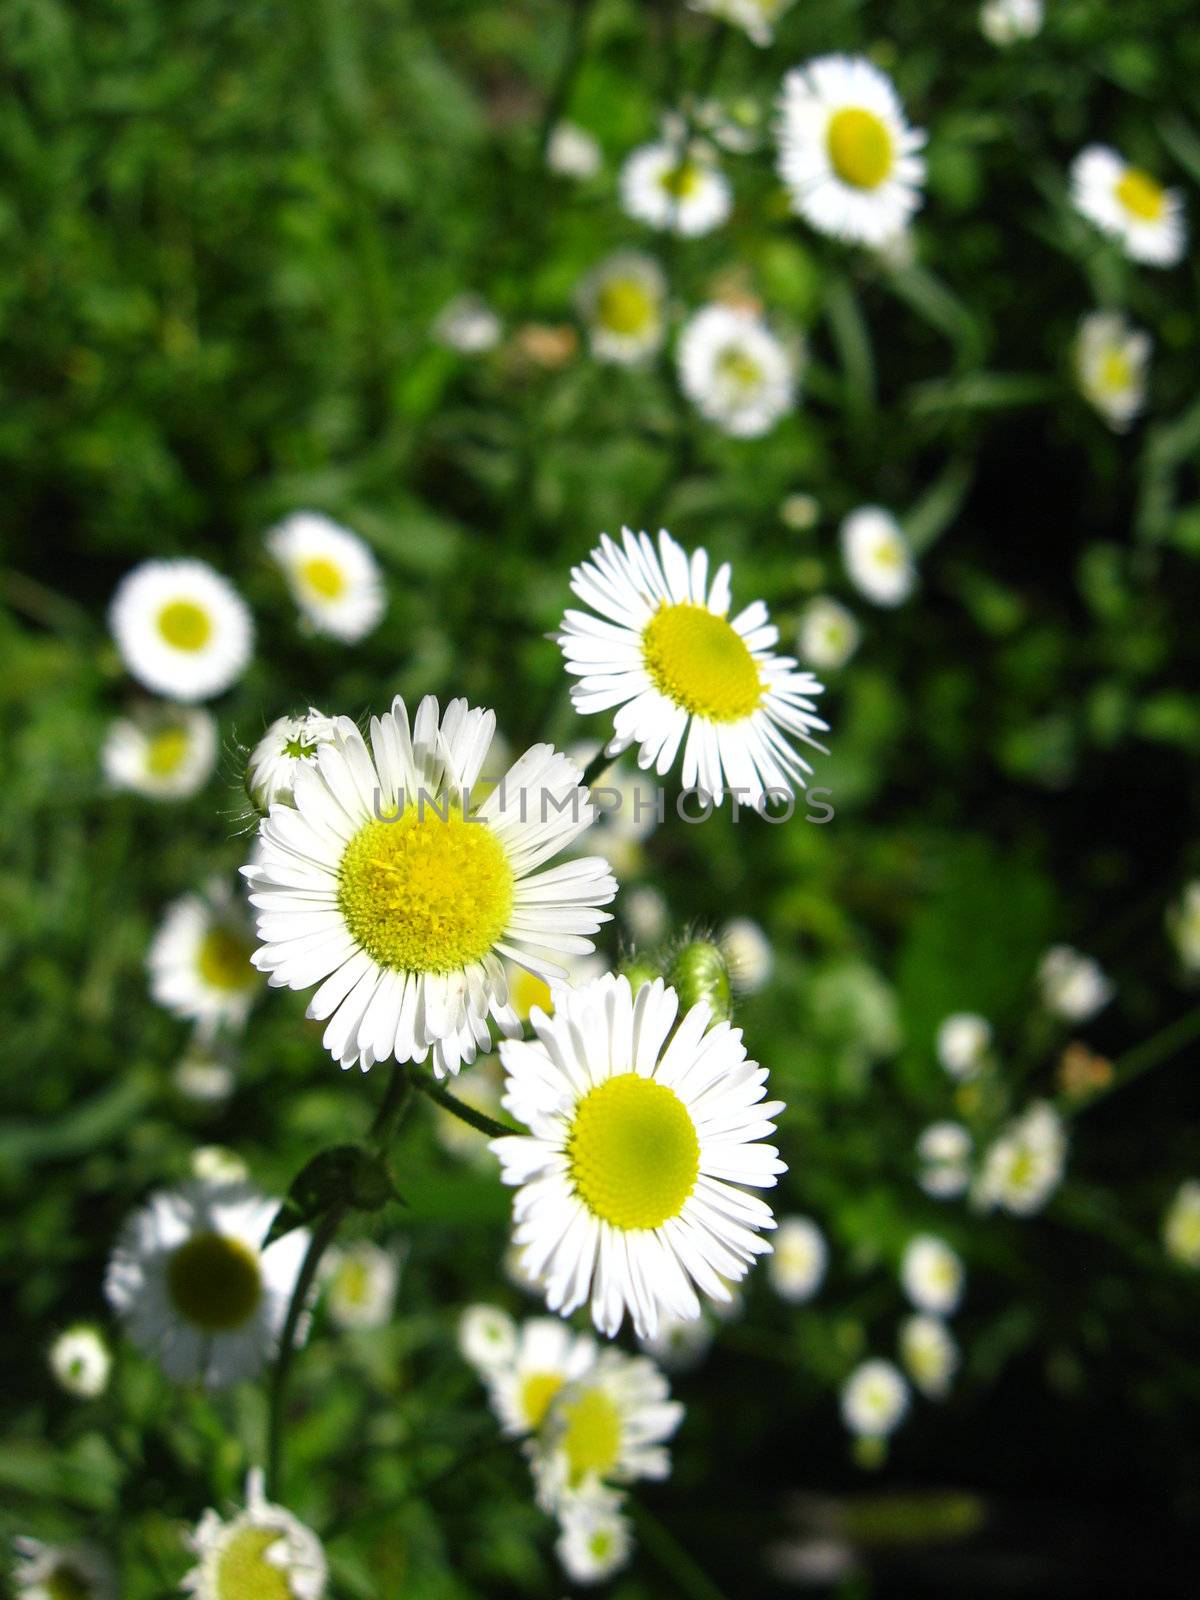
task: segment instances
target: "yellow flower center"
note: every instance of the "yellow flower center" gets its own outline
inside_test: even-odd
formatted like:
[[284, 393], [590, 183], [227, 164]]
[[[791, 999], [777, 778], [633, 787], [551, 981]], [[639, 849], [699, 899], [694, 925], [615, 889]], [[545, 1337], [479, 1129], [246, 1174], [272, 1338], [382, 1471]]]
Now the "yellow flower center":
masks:
[[334, 1283], [334, 1290], [336, 1297], [353, 1306], [361, 1306], [368, 1302], [371, 1282], [370, 1274], [364, 1262], [353, 1258], [348, 1258], [342, 1262], [338, 1269]]
[[1120, 349], [1110, 349], [1104, 355], [1099, 374], [1101, 388], [1106, 391], [1120, 392], [1130, 387], [1133, 380], [1131, 365], [1126, 355]]
[[178, 724], [162, 728], [149, 738], [145, 758], [147, 771], [153, 776], [166, 777], [176, 772], [186, 758], [190, 743], [187, 730]]
[[602, 1478], [612, 1471], [618, 1462], [621, 1444], [621, 1417], [616, 1405], [604, 1390], [593, 1387], [583, 1391], [577, 1399], [564, 1406], [565, 1427], [561, 1443], [567, 1460], [570, 1482], [575, 1487], [591, 1474]]
[[208, 987], [229, 991], [240, 991], [252, 987], [257, 981], [257, 970], [249, 963], [253, 948], [250, 941], [228, 928], [214, 925], [202, 937], [197, 956], [197, 969], [202, 980]]
[[201, 606], [190, 600], [175, 600], [162, 607], [158, 617], [158, 628], [161, 636], [167, 644], [176, 649], [188, 652], [197, 652], [207, 644], [212, 634], [212, 624], [208, 614]]
[[233, 1535], [219, 1557], [215, 1586], [216, 1600], [293, 1600], [293, 1591], [285, 1570], [268, 1562], [264, 1554], [281, 1540], [281, 1530], [250, 1525], [242, 1528]]
[[827, 148], [830, 161], [837, 176], [848, 185], [865, 190], [874, 190], [890, 175], [894, 164], [894, 148], [891, 134], [882, 119], [874, 113], [861, 108], [846, 108], [836, 112], [831, 119], [827, 131]]
[[550, 1372], [535, 1372], [527, 1375], [522, 1382], [520, 1392], [520, 1411], [529, 1429], [536, 1431], [542, 1424], [555, 1397], [562, 1388], [563, 1380], [561, 1374]]
[[635, 336], [644, 332], [653, 322], [655, 315], [655, 300], [644, 284], [634, 279], [613, 278], [602, 286], [597, 297], [597, 318], [606, 330], [619, 335]]
[[1164, 188], [1148, 174], [1140, 169], [1128, 167], [1116, 185], [1116, 198], [1129, 215], [1138, 221], [1153, 222], [1160, 220], [1166, 209], [1167, 200]]
[[533, 1007], [537, 1006], [549, 1016], [553, 1011], [550, 987], [542, 978], [522, 969], [510, 983], [509, 1000], [521, 1021], [527, 1021]]
[[327, 557], [311, 557], [300, 563], [299, 572], [304, 584], [322, 599], [332, 600], [338, 598], [346, 589], [346, 579], [340, 567]]
[[701, 187], [702, 175], [699, 165], [693, 162], [685, 161], [679, 165], [665, 172], [660, 179], [662, 189], [674, 200], [682, 201], [693, 197]]
[[719, 376], [727, 380], [742, 390], [749, 390], [758, 386], [762, 380], [762, 368], [745, 351], [735, 347], [728, 347], [717, 359], [716, 366]]
[[571, 1178], [580, 1197], [594, 1215], [622, 1230], [653, 1229], [680, 1213], [699, 1175], [700, 1146], [691, 1116], [673, 1089], [631, 1072], [610, 1078], [583, 1097], [578, 1106], [568, 1142]]
[[674, 703], [713, 722], [736, 722], [748, 716], [761, 704], [762, 687], [754, 657], [727, 620], [692, 602], [662, 606], [644, 629], [642, 642], [644, 661], [653, 685]]
[[514, 874], [502, 845], [488, 825], [466, 820], [455, 807], [444, 818], [430, 800], [408, 803], [396, 821], [371, 821], [348, 844], [339, 869], [339, 903], [352, 937], [383, 967], [401, 971], [444, 973], [460, 969], [482, 958], [501, 937], [513, 908]]
[[64, 1563], [56, 1566], [47, 1578], [43, 1580], [41, 1586], [50, 1600], [89, 1600], [92, 1590], [90, 1583], [76, 1568]]
[[262, 1296], [262, 1277], [258, 1255], [238, 1240], [214, 1232], [198, 1233], [172, 1252], [167, 1268], [167, 1285], [172, 1302], [183, 1317], [207, 1333], [226, 1333], [245, 1324], [254, 1315]]

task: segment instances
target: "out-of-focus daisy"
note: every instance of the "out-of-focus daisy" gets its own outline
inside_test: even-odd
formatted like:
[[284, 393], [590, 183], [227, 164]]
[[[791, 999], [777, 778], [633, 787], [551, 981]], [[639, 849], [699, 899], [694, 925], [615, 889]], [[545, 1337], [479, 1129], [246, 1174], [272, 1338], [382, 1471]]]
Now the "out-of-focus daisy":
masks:
[[1178, 902], [1171, 910], [1168, 916], [1168, 929], [1175, 944], [1181, 965], [1188, 972], [1200, 972], [1200, 880], [1194, 880], [1185, 886]]
[[600, 170], [603, 163], [602, 151], [598, 142], [588, 131], [574, 123], [563, 121], [554, 126], [547, 144], [545, 160], [548, 168], [558, 176], [584, 182], [595, 176]]
[[940, 1023], [937, 1031], [935, 1048], [939, 1062], [950, 1076], [960, 1081], [968, 1081], [978, 1076], [986, 1063], [992, 1039], [991, 1024], [977, 1013], [951, 1013]]
[[743, 30], [755, 45], [766, 47], [773, 43], [775, 27], [781, 16], [791, 8], [796, 0], [688, 0], [692, 10], [709, 14]]
[[499, 1308], [484, 1303], [469, 1306], [460, 1316], [457, 1329], [457, 1346], [464, 1359], [479, 1372], [486, 1375], [503, 1369], [515, 1359], [518, 1341], [517, 1325], [509, 1315]]
[[882, 507], [868, 506], [854, 511], [843, 521], [840, 537], [843, 560], [848, 576], [865, 598], [878, 606], [893, 607], [902, 604], [912, 594], [916, 581], [916, 571], [908, 543], [896, 519]]
[[664, 336], [664, 307], [667, 283], [660, 268], [652, 258], [636, 251], [621, 251], [605, 259], [581, 281], [575, 300], [587, 330], [591, 351], [598, 360], [629, 365], [645, 360], [660, 350]]
[[361, 1240], [328, 1253], [322, 1265], [325, 1309], [334, 1325], [344, 1330], [377, 1328], [386, 1324], [392, 1314], [401, 1265], [395, 1252], [378, 1246], [367, 1240]]
[[196, 1566], [181, 1580], [183, 1588], [199, 1600], [320, 1600], [327, 1583], [326, 1558], [319, 1538], [290, 1512], [266, 1499], [262, 1474], [256, 1468], [248, 1475], [245, 1507], [227, 1521], [214, 1509], [207, 1510], [187, 1542], [198, 1560]]
[[530, 1460], [540, 1506], [550, 1512], [558, 1512], [578, 1498], [594, 1494], [599, 1487], [668, 1477], [671, 1461], [665, 1444], [683, 1420], [684, 1406], [670, 1399], [668, 1381], [650, 1359], [611, 1348], [603, 1350], [580, 1378], [557, 1391], [539, 1433], [530, 1443]]
[[1096, 960], [1067, 945], [1056, 945], [1046, 952], [1039, 966], [1038, 979], [1043, 1005], [1055, 1016], [1065, 1021], [1079, 1023], [1088, 1021], [1107, 1005], [1115, 993], [1115, 988]]
[[763, 134], [763, 112], [759, 101], [752, 96], [746, 95], [732, 100], [706, 100], [696, 104], [694, 110], [694, 124], [723, 150], [736, 155], [750, 154], [761, 146]]
[[1101, 145], [1090, 145], [1076, 157], [1071, 169], [1072, 199], [1077, 210], [1105, 234], [1119, 241], [1126, 255], [1133, 260], [1160, 267], [1174, 266], [1183, 256], [1187, 236], [1182, 195], [1176, 190], [1166, 188], [1147, 172], [1128, 163], [1115, 149]]
[[563, 986], [578, 987], [601, 975], [606, 966], [598, 956], [571, 959], [565, 965], [566, 977], [553, 986], [540, 976], [529, 972], [510, 961], [506, 961], [505, 966], [509, 984], [509, 1002], [523, 1026], [527, 1024], [535, 1007], [549, 1015], [553, 1014], [555, 989]]
[[1193, 1269], [1200, 1269], [1200, 1181], [1192, 1179], [1183, 1182], [1177, 1191], [1164, 1218], [1163, 1229], [1163, 1241], [1167, 1252], [1174, 1261]]
[[263, 985], [251, 961], [254, 945], [240, 906], [236, 906], [223, 885], [213, 883], [204, 894], [186, 894], [169, 905], [147, 955], [152, 998], [178, 1017], [195, 1020], [206, 1034], [222, 1026], [236, 1028], [243, 1024]]
[[181, 706], [152, 707], [132, 717], [115, 719], [109, 726], [100, 757], [107, 782], [115, 789], [135, 792], [151, 799], [169, 800], [189, 798], [198, 792], [210, 778], [217, 758], [218, 736], [216, 720], [205, 710]]
[[1044, 18], [1043, 0], [986, 0], [980, 9], [979, 20], [981, 32], [989, 42], [1001, 48], [1035, 37], [1041, 30]]
[[77, 1398], [97, 1398], [107, 1388], [112, 1366], [112, 1354], [100, 1330], [89, 1324], [81, 1323], [68, 1328], [54, 1339], [48, 1351], [48, 1362], [52, 1375], [63, 1390]]
[[862, 633], [853, 614], [837, 600], [827, 596], [816, 596], [808, 603], [800, 618], [797, 639], [797, 653], [804, 663], [819, 670], [836, 671], [846, 664], [856, 652]]
[[335, 733], [334, 722], [311, 706], [305, 716], [282, 716], [271, 724], [250, 755], [245, 772], [245, 786], [251, 801], [260, 812], [266, 813], [273, 804], [291, 804], [296, 774], [303, 766], [313, 763], [321, 744], [331, 741]]
[[610, 755], [637, 743], [639, 766], [665, 776], [682, 747], [682, 783], [719, 803], [727, 791], [756, 808], [770, 796], [789, 795], [812, 769], [789, 742], [792, 737], [821, 750], [813, 734], [827, 726], [816, 714], [814, 699], [823, 689], [811, 673], [797, 671], [794, 659], [773, 653], [779, 636], [762, 601], [752, 604], [729, 621], [731, 567], [723, 563], [709, 585], [707, 552], [697, 549], [690, 558], [664, 529], [656, 550], [648, 536], [624, 529], [620, 547], [605, 534], [587, 562], [572, 570], [571, 589], [595, 613], [567, 610], [558, 639], [569, 671], [581, 680], [571, 688], [574, 707], [582, 715], [616, 709]]
[[727, 963], [731, 984], [740, 995], [751, 995], [760, 992], [769, 982], [774, 966], [774, 952], [770, 941], [761, 926], [750, 918], [737, 917], [724, 924], [718, 936], [719, 947]]
[[266, 548], [281, 570], [309, 629], [350, 644], [359, 641], [375, 628], [386, 610], [386, 597], [378, 564], [365, 541], [319, 512], [303, 511], [293, 514], [266, 533]]
[[502, 325], [497, 315], [479, 294], [465, 293], [454, 298], [443, 307], [433, 324], [433, 335], [437, 341], [460, 354], [473, 355], [486, 353], [498, 345], [502, 336]]
[[794, 1304], [805, 1303], [816, 1294], [825, 1276], [828, 1258], [828, 1249], [823, 1234], [815, 1222], [805, 1216], [780, 1217], [773, 1243], [773, 1251], [767, 1262], [768, 1276], [773, 1287], [782, 1299]]
[[651, 885], [641, 885], [622, 892], [621, 909], [627, 927], [633, 938], [646, 945], [652, 945], [664, 936], [669, 922], [669, 910], [661, 893]]
[[235, 1077], [231, 1060], [226, 1053], [219, 1049], [202, 1025], [197, 1030], [186, 1051], [172, 1069], [171, 1080], [176, 1091], [185, 1098], [205, 1106], [218, 1106], [229, 1098], [235, 1086]]
[[779, 506], [780, 519], [786, 527], [795, 532], [806, 532], [814, 528], [820, 519], [821, 507], [816, 497], [808, 493], [798, 491], [787, 495]]
[[620, 173], [620, 195], [625, 214], [656, 229], [688, 237], [705, 235], [727, 221], [733, 202], [730, 187], [718, 165], [714, 151], [706, 141], [692, 140], [685, 153], [681, 141], [669, 139], [636, 148], [627, 158]]
[[914, 1386], [929, 1398], [942, 1400], [948, 1393], [960, 1359], [957, 1343], [944, 1322], [931, 1315], [917, 1314], [906, 1319], [899, 1331], [899, 1349], [902, 1362]]
[[893, 1432], [903, 1419], [909, 1407], [909, 1390], [904, 1378], [894, 1364], [882, 1359], [870, 1359], [859, 1365], [845, 1382], [841, 1395], [842, 1415], [848, 1429], [857, 1436], [880, 1440]]
[[568, 1325], [555, 1318], [532, 1318], [520, 1327], [515, 1354], [510, 1361], [486, 1373], [492, 1407], [509, 1437], [522, 1437], [537, 1433], [544, 1423], [552, 1404], [564, 1386], [581, 1378], [593, 1367], [598, 1351], [591, 1337], [575, 1334]]
[[553, 1018], [534, 1017], [535, 1041], [503, 1041], [500, 1054], [507, 1077], [504, 1107], [531, 1133], [493, 1140], [505, 1182], [518, 1188], [514, 1201], [514, 1236], [532, 1273], [546, 1275], [549, 1307], [565, 1316], [589, 1298], [596, 1328], [612, 1336], [628, 1310], [638, 1336], [653, 1335], [661, 1315], [700, 1316], [694, 1285], [717, 1301], [730, 1298], [723, 1280], [740, 1280], [755, 1256], [769, 1250], [759, 1231], [775, 1226], [767, 1205], [745, 1189], [772, 1187], [783, 1167], [773, 1146], [758, 1142], [771, 1132], [782, 1102], [764, 1101], [766, 1070], [747, 1060], [740, 1030], [711, 1022], [708, 1006], [696, 1004], [675, 1027], [679, 997], [659, 980], [644, 985], [634, 999], [627, 978], [607, 975], [578, 990], [559, 991]]
[[93, 1545], [81, 1543], [65, 1546], [52, 1546], [32, 1538], [18, 1537], [13, 1541], [17, 1557], [12, 1574], [13, 1589], [16, 1600], [117, 1600], [118, 1587], [116, 1570], [107, 1556]]
[[441, 717], [435, 697], [422, 699], [411, 727], [403, 698], [370, 724], [370, 747], [350, 719], [337, 718], [335, 735], [295, 777], [294, 809], [276, 806], [260, 825], [258, 860], [243, 867], [263, 943], [253, 959], [274, 986], [317, 990], [308, 1005], [309, 1018], [327, 1019], [324, 1046], [344, 1068], [388, 1059], [431, 1062], [442, 1078], [490, 1047], [489, 1017], [508, 1033], [519, 1031], [501, 961], [506, 955], [547, 980], [562, 976], [561, 958], [588, 954], [617, 886], [604, 860], [590, 856], [547, 867], [592, 821], [592, 809], [577, 766], [546, 743], [531, 748], [477, 807], [470, 792], [488, 754], [495, 714], [453, 700]]
[[950, 1121], [939, 1121], [926, 1128], [917, 1140], [918, 1184], [926, 1194], [938, 1199], [952, 1199], [965, 1193], [970, 1183], [970, 1162], [973, 1145], [971, 1134], [963, 1125]]
[[304, 1230], [293, 1230], [263, 1250], [262, 1244], [279, 1204], [244, 1185], [194, 1183], [175, 1191], [158, 1192], [124, 1224], [108, 1264], [105, 1292], [133, 1343], [176, 1380], [200, 1379], [210, 1388], [220, 1388], [257, 1374], [275, 1350], [309, 1239]]
[[135, 567], [119, 584], [110, 606], [109, 625], [126, 668], [136, 680], [156, 693], [190, 704], [221, 694], [243, 675], [253, 650], [254, 630], [250, 610], [230, 583], [205, 563], [194, 560], [152, 560]]
[[249, 1175], [247, 1164], [238, 1153], [224, 1146], [212, 1144], [199, 1147], [193, 1151], [189, 1161], [189, 1170], [192, 1177], [206, 1183], [215, 1184], [230, 1184], [247, 1182]]
[[1146, 391], [1146, 375], [1152, 347], [1150, 336], [1143, 331], [1132, 327], [1120, 313], [1095, 312], [1085, 316], [1080, 323], [1073, 352], [1077, 380], [1082, 394], [1116, 432], [1125, 431], [1144, 407]]
[[687, 397], [707, 419], [735, 438], [762, 437], [793, 406], [795, 390], [795, 360], [757, 314], [742, 307], [714, 304], [697, 311], [682, 330], [677, 355], [680, 386]]
[[713, 1343], [714, 1329], [708, 1318], [687, 1319], [665, 1316], [660, 1318], [656, 1334], [638, 1340], [640, 1349], [666, 1371], [673, 1373], [687, 1371], [699, 1365]]
[[555, 1547], [558, 1558], [568, 1577], [575, 1583], [586, 1584], [602, 1582], [626, 1565], [632, 1552], [633, 1540], [628, 1518], [620, 1512], [621, 1496], [615, 1492], [599, 1491], [588, 1495], [576, 1496], [562, 1508], [559, 1517], [560, 1535]]
[[920, 204], [926, 164], [918, 154], [926, 142], [925, 132], [908, 127], [902, 105], [890, 79], [867, 59], [836, 54], [823, 56], [789, 72], [784, 79], [777, 130], [780, 174], [790, 194], [792, 208], [819, 231], [850, 241], [879, 245], [905, 229]]
[[1000, 1207], [1015, 1215], [1026, 1216], [1041, 1210], [1061, 1183], [1066, 1162], [1067, 1136], [1061, 1117], [1048, 1102], [1035, 1102], [1009, 1124], [987, 1150], [973, 1196], [980, 1209]]
[[946, 1315], [953, 1313], [961, 1302], [965, 1277], [962, 1261], [954, 1250], [942, 1239], [928, 1234], [914, 1237], [904, 1251], [900, 1269], [901, 1284], [907, 1296], [917, 1309], [931, 1314]]

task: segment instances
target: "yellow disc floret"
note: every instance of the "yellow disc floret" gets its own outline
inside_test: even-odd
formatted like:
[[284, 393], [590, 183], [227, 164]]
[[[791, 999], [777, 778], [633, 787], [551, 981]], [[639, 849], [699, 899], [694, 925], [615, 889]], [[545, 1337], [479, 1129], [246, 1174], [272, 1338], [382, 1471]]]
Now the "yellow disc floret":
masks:
[[254, 1315], [262, 1296], [262, 1280], [259, 1259], [253, 1251], [239, 1240], [212, 1231], [194, 1235], [173, 1252], [167, 1265], [167, 1286], [172, 1302], [183, 1317], [208, 1333], [228, 1332], [245, 1324]]
[[197, 969], [204, 983], [213, 988], [234, 991], [246, 989], [257, 983], [258, 975], [250, 960], [253, 948], [250, 941], [233, 930], [218, 925], [209, 928], [202, 938], [197, 955]]
[[571, 1177], [579, 1197], [596, 1216], [623, 1230], [653, 1229], [680, 1213], [698, 1178], [700, 1153], [698, 1137], [691, 1116], [673, 1089], [632, 1072], [612, 1077], [585, 1095], [578, 1106], [568, 1142]]
[[190, 741], [187, 729], [179, 725], [170, 725], [161, 728], [149, 738], [146, 749], [146, 769], [154, 777], [166, 777], [176, 772], [188, 754]]
[[304, 584], [320, 598], [330, 600], [338, 598], [347, 587], [344, 574], [339, 566], [326, 557], [311, 557], [300, 563], [299, 572]]
[[660, 180], [663, 190], [677, 202], [692, 198], [701, 187], [702, 177], [701, 168], [695, 163], [686, 161], [681, 164], [664, 172]]
[[746, 644], [726, 620], [697, 604], [663, 605], [647, 625], [642, 638], [644, 662], [655, 688], [690, 713], [718, 722], [736, 722], [750, 715], [761, 703], [762, 689], [757, 666]]
[[621, 1445], [621, 1417], [616, 1404], [602, 1388], [590, 1387], [562, 1408], [565, 1425], [560, 1443], [567, 1461], [571, 1486], [577, 1486], [587, 1477], [593, 1474], [602, 1479], [617, 1466]]
[[1114, 347], [1106, 351], [1101, 364], [1099, 377], [1101, 389], [1105, 392], [1121, 392], [1131, 387], [1134, 381], [1131, 363], [1123, 350]]
[[631, 278], [612, 278], [600, 288], [597, 298], [597, 321], [608, 331], [618, 335], [635, 336], [644, 332], [655, 320], [655, 302], [650, 292], [643, 283]]
[[51, 1600], [88, 1600], [93, 1592], [93, 1584], [73, 1566], [66, 1562], [56, 1565], [52, 1571], [37, 1587], [37, 1592], [43, 1593]]
[[560, 1374], [552, 1372], [534, 1372], [526, 1375], [521, 1382], [519, 1407], [522, 1418], [532, 1432], [540, 1428], [554, 1399], [562, 1387], [563, 1379]]
[[755, 389], [762, 381], [762, 367], [742, 349], [736, 346], [730, 346], [721, 353], [715, 363], [718, 375], [742, 391]]
[[846, 108], [836, 112], [828, 123], [827, 146], [829, 159], [837, 176], [848, 185], [863, 190], [874, 190], [890, 175], [894, 164], [894, 147], [891, 133], [879, 115], [861, 108]]
[[371, 821], [348, 844], [339, 869], [339, 903], [351, 935], [382, 967], [409, 972], [444, 973], [460, 969], [484, 957], [503, 934], [513, 907], [514, 875], [501, 842], [486, 824], [470, 821], [455, 807], [445, 814], [424, 797], [406, 805], [395, 821]]
[[1153, 178], [1141, 169], [1131, 167], [1126, 169], [1116, 186], [1116, 197], [1127, 213], [1138, 221], [1153, 222], [1160, 220], [1166, 209], [1167, 200], [1164, 188]]
[[213, 631], [209, 615], [201, 606], [190, 600], [175, 600], [164, 606], [158, 616], [158, 628], [161, 636], [167, 644], [176, 649], [189, 652], [200, 651], [208, 642]]
[[263, 1527], [247, 1524], [238, 1529], [228, 1541], [218, 1560], [216, 1582], [216, 1600], [293, 1600], [293, 1591], [285, 1570], [265, 1559], [266, 1552], [281, 1541], [282, 1535], [278, 1527]]

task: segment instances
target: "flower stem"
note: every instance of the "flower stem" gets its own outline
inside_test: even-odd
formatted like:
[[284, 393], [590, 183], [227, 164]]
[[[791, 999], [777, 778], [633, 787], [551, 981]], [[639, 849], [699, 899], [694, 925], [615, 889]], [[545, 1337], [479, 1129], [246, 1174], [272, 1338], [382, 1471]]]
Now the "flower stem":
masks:
[[606, 744], [602, 743], [599, 749], [589, 762], [583, 772], [581, 783], [586, 788], [590, 788], [598, 776], [610, 766], [614, 758], [607, 754]]
[[1171, 1058], [1200, 1035], [1200, 1006], [1197, 1006], [1160, 1031], [1117, 1058], [1110, 1083], [1093, 1094], [1076, 1109], [1085, 1110], [1110, 1096], [1154, 1067]]
[[418, 1088], [428, 1097], [444, 1109], [475, 1129], [491, 1137], [504, 1137], [515, 1134], [520, 1134], [521, 1130], [510, 1124], [490, 1117], [457, 1098], [433, 1080], [419, 1076], [415, 1081]]
[[634, 1519], [643, 1544], [673, 1581], [680, 1595], [685, 1596], [690, 1600], [725, 1600], [723, 1592], [708, 1576], [671, 1532], [652, 1514], [640, 1502], [632, 1507]]

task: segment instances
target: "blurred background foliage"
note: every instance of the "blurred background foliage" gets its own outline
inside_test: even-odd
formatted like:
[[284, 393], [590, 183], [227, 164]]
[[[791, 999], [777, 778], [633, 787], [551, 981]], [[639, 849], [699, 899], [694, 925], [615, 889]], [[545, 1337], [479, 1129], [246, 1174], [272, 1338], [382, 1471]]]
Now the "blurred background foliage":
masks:
[[[639, 1491], [642, 1553], [615, 1596], [778, 1593], [767, 1553], [802, 1526], [849, 1540], [861, 1559], [843, 1594], [1191, 1594], [1198, 1545], [1196, 1282], [1165, 1262], [1156, 1235], [1169, 1193], [1200, 1161], [1194, 1047], [1074, 1115], [1069, 1181], [1044, 1217], [1021, 1223], [937, 1205], [913, 1183], [913, 1141], [933, 1118], [962, 1113], [986, 1130], [1029, 1093], [1056, 1094], [1061, 1035], [1033, 1014], [1033, 971], [1046, 944], [1066, 939], [1100, 956], [1120, 994], [1086, 1039], [1117, 1064], [1192, 1008], [1164, 928], [1164, 908], [1200, 864], [1195, 827], [1200, 716], [1197, 269], [1136, 270], [1068, 210], [1064, 172], [1079, 146], [1099, 138], [1186, 188], [1195, 228], [1200, 164], [1200, 36], [1189, 1], [1054, 0], [1036, 45], [1002, 54], [981, 40], [973, 7], [943, 0], [799, 0], [770, 51], [674, 5], [596, 0], [577, 72], [562, 77], [580, 7], [566, 3], [202, 0], [9, 0], [0, 11], [0, 470], [5, 481], [2, 682], [10, 757], [1, 788], [0, 946], [4, 957], [5, 1438], [0, 1453], [5, 1531], [92, 1535], [121, 1552], [128, 1600], [169, 1594], [184, 1566], [178, 1526], [237, 1492], [263, 1441], [261, 1389], [210, 1399], [175, 1389], [125, 1349], [109, 1396], [88, 1406], [51, 1393], [41, 1351], [54, 1328], [102, 1312], [102, 1269], [118, 1223], [149, 1186], [181, 1178], [196, 1143], [228, 1143], [276, 1194], [315, 1150], [366, 1128], [382, 1083], [337, 1075], [295, 997], [271, 993], [248, 1027], [231, 1101], [206, 1113], [171, 1088], [186, 1031], [148, 1001], [143, 955], [164, 903], [245, 858], [238, 753], [275, 715], [310, 704], [353, 714], [426, 691], [494, 706], [509, 742], [579, 739], [552, 630], [567, 600], [568, 570], [606, 529], [662, 525], [735, 565], [735, 599], [766, 598], [787, 642], [811, 593], [849, 591], [835, 548], [839, 518], [866, 500], [895, 508], [920, 555], [921, 590], [903, 612], [865, 615], [862, 647], [829, 690], [833, 824], [664, 826], [645, 847], [640, 875], [665, 893], [674, 926], [752, 915], [776, 944], [776, 977], [738, 1018], [788, 1106], [780, 1208], [815, 1215], [831, 1241], [832, 1275], [812, 1307], [785, 1309], [759, 1275], [703, 1368], [675, 1381], [688, 1410], [669, 1484]], [[374, 1223], [409, 1243], [397, 1320], [370, 1335], [316, 1334], [299, 1360], [285, 1499], [327, 1539], [337, 1596], [558, 1596], [564, 1591], [518, 1455], [503, 1446], [452, 1340], [456, 1309], [475, 1298], [522, 1303], [501, 1275], [509, 1202], [490, 1171], [454, 1160], [414, 1116], [396, 1163], [407, 1206]], [[928, 195], [909, 266], [819, 240], [786, 214], [768, 151], [726, 159], [737, 201], [728, 227], [667, 249], [619, 211], [615, 171], [689, 86], [769, 109], [784, 68], [831, 49], [870, 52], [930, 134]], [[109, 716], [135, 700], [106, 633], [105, 606], [121, 574], [147, 555], [201, 555], [234, 579], [255, 609], [261, 642], [253, 668], [221, 705], [223, 774], [195, 801], [169, 807], [103, 792], [97, 752]], [[734, 442], [687, 414], [667, 365], [629, 372], [596, 366], [576, 334], [571, 295], [589, 267], [625, 243], [661, 253], [681, 308], [735, 288], [810, 345], [803, 403], [764, 440]], [[900, 1249], [922, 1227], [944, 1233], [969, 1265], [963, 1373], [948, 1404], [919, 1406], [876, 1477], [854, 1467], [836, 1411], [836, 1384], [864, 1353], [892, 1353]], [[370, 540], [389, 577], [386, 623], [354, 651], [303, 635], [260, 541], [269, 522], [302, 505], [322, 508]], [[1148, 421], [1115, 438], [1076, 395], [1067, 356], [1079, 315], [1096, 305], [1123, 307], [1156, 338]], [[993, 1105], [959, 1105], [931, 1047], [940, 1018], [970, 1008], [994, 1021], [1003, 1065]], [[430, 338], [437, 312], [464, 289], [484, 293], [508, 331], [492, 355], [465, 359]], [[545, 171], [538, 148], [559, 111], [598, 137], [605, 168], [581, 185]], [[799, 490], [819, 507], [811, 530], [786, 527], [779, 506]]]

